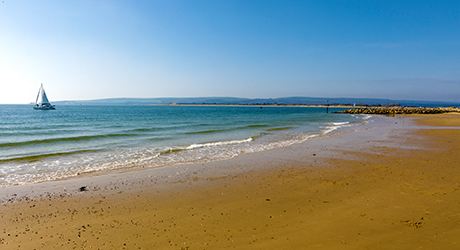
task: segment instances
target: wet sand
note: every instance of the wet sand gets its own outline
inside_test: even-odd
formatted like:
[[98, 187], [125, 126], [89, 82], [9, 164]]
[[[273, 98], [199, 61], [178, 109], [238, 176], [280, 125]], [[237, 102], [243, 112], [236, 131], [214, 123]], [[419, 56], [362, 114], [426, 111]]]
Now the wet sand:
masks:
[[[158, 169], [142, 169], [83, 176], [66, 180], [0, 189], [0, 249], [220, 249], [224, 248], [247, 249], [459, 249], [460, 243], [460, 115], [452, 114], [423, 116], [399, 116], [387, 119], [387, 125], [356, 132], [346, 132], [326, 138], [311, 140], [283, 148], [239, 156], [229, 160], [202, 164], [183, 165]], [[78, 190], [85, 185], [84, 191]]]

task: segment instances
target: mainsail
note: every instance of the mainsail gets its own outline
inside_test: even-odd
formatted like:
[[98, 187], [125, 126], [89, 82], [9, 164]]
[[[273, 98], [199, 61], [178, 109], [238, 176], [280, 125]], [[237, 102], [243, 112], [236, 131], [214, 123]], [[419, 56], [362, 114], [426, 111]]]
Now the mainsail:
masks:
[[46, 95], [45, 91], [43, 87], [43, 85], [42, 83], [38, 93], [35, 104], [34, 109], [54, 109], [54, 106], [50, 104], [50, 103]]
[[50, 104], [45, 92], [44, 87], [43, 89], [43, 84], [41, 84], [41, 86], [39, 90], [35, 104], [39, 106], [42, 106], [43, 104], [47, 105], [45, 104]]

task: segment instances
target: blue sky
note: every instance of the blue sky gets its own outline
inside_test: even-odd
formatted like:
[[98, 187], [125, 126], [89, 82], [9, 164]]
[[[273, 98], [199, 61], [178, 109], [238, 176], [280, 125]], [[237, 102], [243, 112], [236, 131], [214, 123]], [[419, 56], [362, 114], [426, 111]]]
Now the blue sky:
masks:
[[0, 4], [0, 82], [0, 103], [26, 103], [34, 101], [39, 87], [43, 82], [50, 100], [81, 100], [120, 97], [195, 97], [224, 96], [258, 98], [298, 96], [319, 97], [353, 97], [450, 101], [460, 101], [460, 1], [320, 1], [253, 1], [247, 0], [169, 1], [100, 1], [96, 0], [58, 1], [3, 0]]

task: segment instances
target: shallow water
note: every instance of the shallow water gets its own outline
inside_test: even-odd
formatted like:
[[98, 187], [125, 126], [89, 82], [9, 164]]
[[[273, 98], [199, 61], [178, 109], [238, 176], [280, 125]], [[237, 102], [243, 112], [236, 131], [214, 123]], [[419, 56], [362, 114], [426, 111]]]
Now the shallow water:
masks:
[[[181, 163], [202, 162], [226, 159], [241, 154], [281, 147], [326, 134], [346, 127], [363, 125], [369, 122], [370, 116], [326, 113], [326, 108], [290, 107], [263, 107], [183, 106], [82, 106], [64, 105], [48, 111], [35, 110], [29, 105], [0, 105], [0, 186], [6, 186], [57, 179], [77, 175], [81, 173], [139, 167], [156, 167]], [[329, 111], [337, 111], [342, 109], [329, 108]]]

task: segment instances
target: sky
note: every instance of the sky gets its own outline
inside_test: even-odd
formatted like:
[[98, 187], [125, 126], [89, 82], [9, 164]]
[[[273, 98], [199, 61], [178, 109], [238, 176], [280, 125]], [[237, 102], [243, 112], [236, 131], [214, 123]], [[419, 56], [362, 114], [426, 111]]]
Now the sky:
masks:
[[125, 97], [135, 98], [176, 97], [225, 97], [270, 98], [297, 96], [320, 97], [382, 98], [395, 100], [460, 101], [460, 0], [433, 1], [415, 0], [336, 1], [322, 0], [312, 1], [202, 0], [135, 0], [73, 0], [2, 0], [0, 6], [0, 104], [33, 103], [42, 82], [51, 102], [65, 100], [86, 100]]

